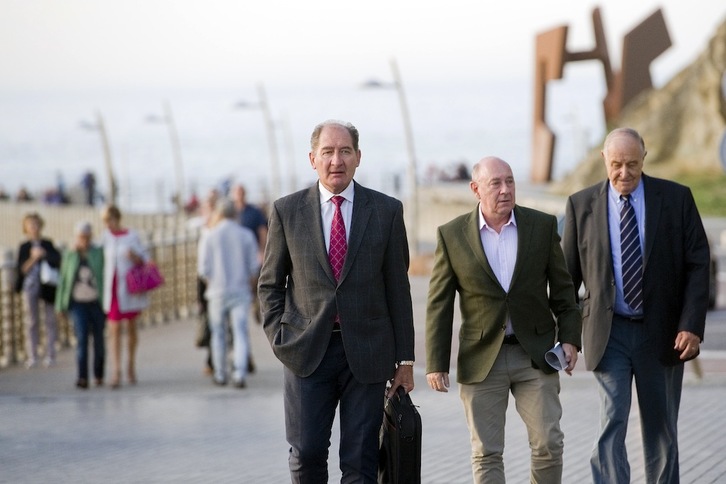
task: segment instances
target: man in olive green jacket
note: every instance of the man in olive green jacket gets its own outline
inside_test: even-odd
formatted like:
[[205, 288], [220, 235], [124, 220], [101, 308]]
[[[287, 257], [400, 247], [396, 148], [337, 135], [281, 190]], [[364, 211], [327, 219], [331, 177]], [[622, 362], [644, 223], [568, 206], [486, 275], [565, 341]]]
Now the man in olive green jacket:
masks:
[[560, 483], [562, 472], [563, 436], [559, 424], [562, 411], [559, 399], [559, 376], [546, 362], [545, 355], [557, 341], [561, 343], [567, 365], [564, 369], [568, 374], [574, 369], [580, 344], [581, 319], [572, 282], [566, 267], [560, 244], [555, 216], [515, 205], [515, 184], [510, 166], [500, 158], [487, 157], [475, 165], [470, 186], [480, 203], [472, 213], [460, 216], [439, 228], [434, 266], [429, 288], [426, 327], [427, 381], [433, 389], [444, 392], [448, 389], [453, 327], [454, 302], [458, 292], [462, 319], [457, 362], [457, 379], [472, 438], [472, 464], [475, 482], [504, 482], [503, 452], [505, 415], [510, 389], [516, 400], [518, 410], [527, 427], [531, 449], [531, 482]]

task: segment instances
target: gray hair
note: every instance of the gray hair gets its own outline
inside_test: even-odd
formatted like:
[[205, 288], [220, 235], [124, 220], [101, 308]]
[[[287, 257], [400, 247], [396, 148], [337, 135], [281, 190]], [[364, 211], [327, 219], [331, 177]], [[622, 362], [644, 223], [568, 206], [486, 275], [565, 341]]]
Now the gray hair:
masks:
[[92, 226], [90, 222], [84, 220], [79, 222], [75, 225], [74, 234], [77, 235], [81, 235], [92, 236]]
[[623, 127], [621, 128], [617, 128], [611, 131], [607, 136], [603, 144], [603, 152], [607, 152], [610, 142], [615, 138], [622, 135], [625, 135], [638, 142], [644, 155], [646, 152], [644, 141], [641, 135], [634, 129], [627, 127]]
[[234, 203], [232, 200], [225, 198], [221, 198], [216, 202], [215, 209], [215, 215], [221, 218], [229, 219], [233, 219], [236, 217], [237, 213]]
[[355, 126], [348, 122], [330, 119], [316, 125], [311, 136], [311, 149], [314, 153], [317, 150], [321, 133], [324, 128], [330, 126], [340, 127], [346, 129], [349, 133], [352, 139], [354, 149], [358, 152], [359, 146], [359, 132]]

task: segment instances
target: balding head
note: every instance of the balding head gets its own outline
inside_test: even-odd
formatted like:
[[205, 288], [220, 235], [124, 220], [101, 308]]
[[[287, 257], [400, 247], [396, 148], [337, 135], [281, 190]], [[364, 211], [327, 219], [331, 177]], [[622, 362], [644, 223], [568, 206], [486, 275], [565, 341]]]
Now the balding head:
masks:
[[489, 171], [498, 167], [505, 167], [511, 175], [512, 171], [510, 165], [500, 158], [494, 156], [490, 156], [480, 159], [474, 166], [472, 170], [472, 181], [478, 182], [481, 176], [485, 176]]
[[515, 204], [515, 182], [511, 167], [508, 163], [497, 157], [490, 156], [482, 159], [473, 167], [470, 186], [475, 196], [480, 202], [480, 209], [488, 225], [498, 231], [508, 220]]
[[609, 133], [605, 140], [601, 154], [605, 164], [609, 179], [614, 189], [622, 195], [627, 195], [633, 192], [639, 184], [642, 177], [643, 165], [646, 152], [643, 139], [638, 132], [630, 128], [618, 128]]

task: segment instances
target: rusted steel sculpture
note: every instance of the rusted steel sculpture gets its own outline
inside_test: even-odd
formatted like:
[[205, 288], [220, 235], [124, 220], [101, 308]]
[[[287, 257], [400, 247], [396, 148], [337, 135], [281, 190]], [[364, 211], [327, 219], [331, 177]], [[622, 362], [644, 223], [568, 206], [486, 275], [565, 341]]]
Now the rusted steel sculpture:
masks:
[[617, 118], [623, 107], [642, 91], [653, 87], [649, 68], [652, 61], [672, 45], [660, 8], [633, 29], [624, 37], [621, 70], [616, 73], [612, 71], [599, 7], [591, 12], [596, 46], [589, 51], [571, 52], [566, 49], [568, 26], [560, 26], [536, 35], [535, 66], [534, 111], [531, 180], [536, 183], [551, 182], [554, 150], [556, 137], [546, 122], [546, 88], [549, 81], [562, 78], [564, 66], [567, 62], [597, 60], [602, 63], [607, 89], [607, 94], [603, 102], [603, 106], [606, 123], [610, 123]]

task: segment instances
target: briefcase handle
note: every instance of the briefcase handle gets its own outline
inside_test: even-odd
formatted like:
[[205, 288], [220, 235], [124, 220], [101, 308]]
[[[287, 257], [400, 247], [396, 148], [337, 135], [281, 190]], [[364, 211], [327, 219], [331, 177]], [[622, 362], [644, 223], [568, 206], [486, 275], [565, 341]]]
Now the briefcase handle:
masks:
[[[407, 393], [403, 387], [399, 386], [396, 391], [396, 396], [397, 396], [399, 401], [400, 401], [404, 398]], [[384, 400], [389, 400], [388, 393], [391, 387], [389, 383], [385, 388], [384, 393]]]

